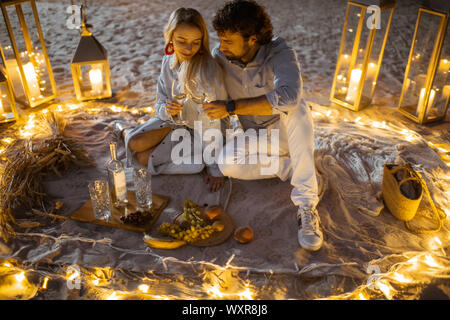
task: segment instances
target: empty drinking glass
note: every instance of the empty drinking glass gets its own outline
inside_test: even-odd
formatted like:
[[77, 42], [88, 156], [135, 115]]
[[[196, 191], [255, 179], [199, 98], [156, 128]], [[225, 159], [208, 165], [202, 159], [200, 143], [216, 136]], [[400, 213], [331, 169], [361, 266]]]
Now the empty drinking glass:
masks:
[[111, 215], [110, 202], [110, 197], [108, 181], [104, 180], [96, 180], [90, 182], [88, 186], [93, 209], [95, 218], [101, 220], [109, 220]]
[[136, 197], [136, 201], [139, 208], [146, 209], [150, 209], [152, 202], [151, 174], [149, 170], [145, 168], [133, 168], [133, 177]]

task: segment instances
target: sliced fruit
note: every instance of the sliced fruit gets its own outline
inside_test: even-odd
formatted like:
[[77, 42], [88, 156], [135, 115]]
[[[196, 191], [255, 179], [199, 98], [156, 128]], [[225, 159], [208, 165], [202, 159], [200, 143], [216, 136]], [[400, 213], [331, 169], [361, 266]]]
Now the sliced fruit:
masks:
[[214, 206], [208, 206], [205, 210], [205, 215], [211, 220], [215, 219], [217, 217], [223, 213], [223, 211], [221, 207], [217, 205], [212, 205]]
[[253, 238], [253, 232], [252, 228], [248, 226], [244, 226], [237, 229], [234, 234], [234, 239], [239, 242], [244, 244], [250, 242]]

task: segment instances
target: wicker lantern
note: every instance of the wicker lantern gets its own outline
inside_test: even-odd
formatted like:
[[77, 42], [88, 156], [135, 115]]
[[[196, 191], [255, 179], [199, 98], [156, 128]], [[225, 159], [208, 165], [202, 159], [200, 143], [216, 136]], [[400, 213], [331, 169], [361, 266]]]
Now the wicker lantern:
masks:
[[47, 102], [55, 98], [56, 94], [56, 88], [50, 63], [47, 53], [44, 39], [37, 11], [35, 0], [1, 0], [1, 8], [4, 19], [4, 23], [0, 24], [0, 42], [3, 53], [2, 57], [14, 94], [16, 101], [27, 107], [32, 108]]
[[449, 104], [450, 92], [450, 35], [449, 10], [450, 4], [447, 0], [439, 1], [428, 2], [423, 6], [419, 10], [409, 57], [405, 72], [404, 80], [398, 110], [407, 117], [420, 124], [437, 121], [445, 118]]
[[110, 78], [110, 71], [108, 55], [105, 49], [92, 34], [89, 30], [85, 20], [85, 16], [83, 7], [81, 11], [82, 15], [82, 30], [81, 39], [78, 46], [72, 61], [71, 66], [73, 81], [77, 99], [81, 101], [86, 100], [107, 98], [112, 96]]
[[387, 1], [365, 0], [358, 1], [348, 1], [338, 58], [331, 93], [330, 100], [339, 105], [355, 111], [367, 106], [371, 103], [381, 64], [384, 50], [391, 23], [395, 5], [395, 0]]
[[16, 111], [15, 103], [12, 91], [8, 80], [4, 73], [0, 69], [0, 123], [4, 123], [14, 121], [18, 119], [18, 115]]

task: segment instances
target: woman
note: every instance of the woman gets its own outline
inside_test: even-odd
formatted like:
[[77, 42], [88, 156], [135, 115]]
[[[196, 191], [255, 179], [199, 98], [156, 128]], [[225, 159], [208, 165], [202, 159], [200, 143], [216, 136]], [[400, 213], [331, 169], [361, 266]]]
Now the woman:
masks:
[[[164, 31], [165, 45], [165, 55], [163, 59], [157, 86], [156, 117], [125, 133], [125, 143], [127, 150], [128, 165], [147, 167], [154, 174], [187, 174], [201, 172], [205, 165], [201, 164], [177, 165], [173, 164], [170, 156], [172, 148], [179, 142], [172, 142], [170, 138], [172, 130], [180, 127], [175, 120], [182, 115], [182, 119], [190, 134], [193, 142], [193, 135], [194, 121], [201, 120], [204, 128], [214, 126], [220, 128], [221, 123], [217, 120], [213, 125], [204, 113], [200, 113], [201, 107], [201, 101], [197, 101], [200, 96], [212, 100], [227, 100], [227, 95], [223, 81], [222, 71], [211, 55], [209, 47], [209, 37], [206, 25], [201, 15], [197, 10], [190, 8], [179, 8], [170, 15], [169, 21]], [[205, 182], [209, 185], [211, 193], [217, 191], [223, 186], [225, 180], [217, 165], [206, 165]], [[180, 93], [189, 93], [197, 97], [197, 99], [182, 99], [178, 101], [173, 98], [173, 86], [178, 84], [181, 88]]]

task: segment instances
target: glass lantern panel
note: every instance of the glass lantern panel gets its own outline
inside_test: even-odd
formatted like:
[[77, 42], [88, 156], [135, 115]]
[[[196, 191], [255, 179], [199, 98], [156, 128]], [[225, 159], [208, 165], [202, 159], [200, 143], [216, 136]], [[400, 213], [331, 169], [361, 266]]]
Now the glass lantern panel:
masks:
[[[23, 89], [21, 78], [14, 52], [13, 48], [6, 24], [2, 21], [0, 24], [0, 43], [1, 43], [5, 59], [5, 66], [9, 75], [13, 88], [15, 96], [25, 98], [25, 93]], [[10, 17], [10, 21], [12, 25], [18, 24], [20, 30], [20, 25], [16, 16], [15, 10], [11, 11], [11, 7], [7, 7], [7, 12], [13, 14], [13, 17]], [[24, 45], [23, 38], [21, 42], [22, 48]]]
[[[29, 96], [31, 103], [36, 103], [40, 100], [48, 96], [52, 95], [52, 90], [48, 68], [46, 59], [45, 59], [36, 24], [30, 3], [25, 3], [20, 6], [22, 10], [24, 20], [18, 18], [22, 14], [13, 6], [6, 7], [12, 31], [19, 54], [19, 58], [23, 69], [28, 86], [30, 96]], [[25, 99], [25, 93], [24, 89], [19, 89], [22, 84], [22, 79], [19, 72], [16, 72], [17, 68], [17, 62], [13, 60], [14, 54], [10, 59], [8, 54], [7, 63], [7, 67], [14, 87], [15, 95], [20, 99]]]
[[[364, 65], [364, 60], [367, 53], [367, 46], [369, 42], [371, 33], [373, 29], [369, 29], [366, 24], [365, 18], [364, 16], [360, 18], [364, 20], [363, 21], [360, 38], [357, 44], [356, 53], [356, 57], [350, 74], [347, 94], [345, 98], [345, 101], [352, 104], [355, 104], [357, 100], [360, 93], [358, 89], [360, 82], [365, 80], [362, 77]], [[363, 106], [367, 106], [370, 102], [369, 96], [361, 96], [359, 105]], [[370, 72], [373, 72], [373, 66], [370, 70]], [[367, 78], [367, 74], [368, 70], [366, 73]]]
[[370, 56], [368, 61], [366, 75], [364, 82], [362, 94], [362, 101], [371, 101], [373, 97], [374, 92], [377, 80], [378, 73], [380, 68], [379, 61], [380, 55], [382, 54], [383, 46], [384, 39], [388, 30], [389, 25], [388, 25], [390, 16], [393, 9], [391, 8], [381, 11], [380, 18], [380, 29], [374, 29], [375, 33]]
[[4, 122], [9, 121], [14, 118], [14, 116], [8, 94], [7, 95], [8, 89], [6, 83], [0, 83], [0, 123]]
[[346, 28], [347, 29], [343, 30], [344, 34], [341, 45], [342, 49], [340, 53], [336, 75], [335, 84], [334, 98], [342, 101], [346, 101], [345, 99], [347, 95], [348, 91], [348, 87], [351, 75], [350, 67], [353, 49], [359, 21], [361, 17], [362, 13], [362, 8], [358, 6], [350, 6], [349, 9]]
[[51, 68], [48, 61], [45, 56], [44, 51], [35, 18], [33, 12], [32, 7], [30, 3], [22, 4], [23, 13], [28, 27], [29, 35], [32, 45], [32, 49], [31, 58], [37, 67], [36, 68], [37, 74], [39, 81], [39, 85], [42, 96], [47, 97], [53, 95], [53, 90], [51, 84], [50, 73], [49, 69]]
[[94, 64], [86, 64], [80, 65], [80, 69], [79, 75], [81, 75], [81, 79], [79, 79], [80, 87], [81, 94], [83, 98], [92, 98], [101, 96], [105, 95], [106, 87], [106, 72], [105, 63], [96, 63]]
[[404, 85], [404, 93], [401, 108], [414, 116], [419, 117], [421, 111], [425, 105], [424, 99], [427, 74], [440, 23], [442, 18], [439, 16], [427, 12], [421, 11], [420, 19], [416, 37], [414, 40], [414, 48], [412, 54], [408, 73]]
[[428, 104], [429, 106], [425, 119], [429, 121], [445, 116], [450, 96], [450, 75], [449, 77], [450, 69], [450, 23], [448, 23], [446, 33], [446, 39], [444, 38], [440, 56], [437, 63], [436, 71]]

